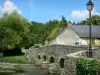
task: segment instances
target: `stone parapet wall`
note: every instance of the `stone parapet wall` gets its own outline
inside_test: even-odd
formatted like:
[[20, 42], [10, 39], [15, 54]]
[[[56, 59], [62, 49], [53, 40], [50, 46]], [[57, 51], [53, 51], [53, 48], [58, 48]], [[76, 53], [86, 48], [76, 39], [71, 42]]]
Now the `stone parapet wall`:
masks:
[[76, 59], [81, 55], [87, 51], [77, 51], [79, 52], [72, 53], [65, 56], [65, 67], [64, 65], [65, 74], [63, 75], [76, 75]]
[[[66, 55], [65, 58], [65, 65], [64, 63], [65, 74], [63, 75], [76, 75], [76, 59], [81, 56], [82, 57], [84, 57], [89, 58], [87, 56], [87, 52], [89, 51], [83, 51], [85, 50], [81, 51], [80, 51]], [[94, 49], [96, 50], [92, 50], [92, 58], [99, 59], [100, 59], [100, 49]]]
[[49, 57], [51, 57], [52, 56], [58, 59], [62, 57], [65, 57], [65, 55], [79, 51], [83, 50], [87, 50], [89, 48], [85, 47], [81, 47], [83, 46], [79, 47], [75, 46], [61, 45], [49, 45], [51, 46], [47, 46], [38, 48], [32, 48], [32, 47], [27, 50], [25, 54], [29, 56], [30, 60], [33, 61], [33, 59], [37, 59], [38, 57], [36, 56], [40, 55], [42, 58], [45, 54], [47, 58], [49, 60], [48, 56]]
[[100, 59], [100, 49], [96, 49], [92, 50], [92, 57], [95, 58]]

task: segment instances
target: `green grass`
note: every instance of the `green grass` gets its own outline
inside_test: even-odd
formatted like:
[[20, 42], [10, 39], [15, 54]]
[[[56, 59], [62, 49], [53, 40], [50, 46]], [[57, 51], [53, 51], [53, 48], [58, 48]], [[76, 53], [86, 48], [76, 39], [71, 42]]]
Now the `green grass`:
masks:
[[15, 63], [24, 63], [25, 62], [24, 59], [25, 58], [24, 55], [19, 55], [21, 56], [9, 56], [0, 58], [0, 62], [4, 62]]

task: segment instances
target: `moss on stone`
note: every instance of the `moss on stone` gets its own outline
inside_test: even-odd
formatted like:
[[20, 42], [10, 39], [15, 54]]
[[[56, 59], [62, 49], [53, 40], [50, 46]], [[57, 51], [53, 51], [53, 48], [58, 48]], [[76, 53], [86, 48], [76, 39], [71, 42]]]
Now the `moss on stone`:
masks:
[[51, 33], [47, 38], [47, 40], [49, 40], [53, 38], [60, 29], [59, 25], [58, 27], [54, 28]]

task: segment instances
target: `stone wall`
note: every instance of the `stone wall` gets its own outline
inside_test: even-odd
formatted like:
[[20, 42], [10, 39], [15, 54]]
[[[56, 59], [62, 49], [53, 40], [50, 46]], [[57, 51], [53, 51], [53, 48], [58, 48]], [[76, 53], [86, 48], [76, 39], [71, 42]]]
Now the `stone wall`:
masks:
[[[36, 62], [34, 63], [38, 62], [36, 63], [43, 66], [41, 67], [47, 66], [49, 63], [49, 67], [51, 65], [55, 65], [56, 68], [55, 69], [59, 71], [57, 72], [64, 71], [62, 75], [75, 75], [76, 73], [76, 68], [75, 61], [76, 63], [76, 58], [81, 57], [79, 56], [87, 57], [88, 48], [86, 47], [79, 46], [81, 47], [75, 46], [61, 45], [50, 45], [52, 46], [47, 46], [38, 48], [34, 48], [32, 47], [26, 50], [25, 53], [26, 58], [29, 58], [27, 59], [29, 63], [33, 63]], [[93, 58], [100, 58], [100, 48], [96, 49], [93, 49]], [[62, 69], [61, 70], [60, 65], [59, 63], [61, 58], [64, 58], [65, 59], [64, 64], [64, 69]], [[50, 64], [50, 58], [53, 57], [55, 61], [54, 64]], [[45, 62], [43, 61], [43, 57], [44, 55], [46, 56], [46, 60]], [[38, 58], [39, 54], [41, 59], [38, 59]], [[49, 68], [53, 68], [55, 67], [51, 67]], [[44, 64], [43, 63], [46, 63], [46, 65]], [[52, 71], [53, 73], [53, 70], [49, 70]]]
[[[83, 51], [85, 50], [81, 51], [80, 51], [66, 55], [65, 58], [65, 68], [64, 66], [65, 74], [63, 75], [76, 75], [76, 59], [81, 56], [82, 57], [86, 57], [87, 59], [87, 52], [89, 51]], [[93, 54], [92, 58], [100, 59], [100, 49], [95, 49], [93, 50], [92, 51], [92, 56]]]
[[64, 65], [65, 74], [63, 75], [76, 75], [76, 59], [83, 54], [87, 52], [87, 51], [82, 50], [84, 51], [80, 51], [73, 53], [69, 54], [65, 56], [65, 67]]
[[[60, 72], [62, 69], [61, 70], [60, 66], [59, 62], [60, 64], [60, 59], [62, 58], [66, 59], [64, 60], [67, 61], [66, 58], [65, 56], [72, 53], [76, 53], [74, 52], [85, 50], [86, 52], [87, 48], [85, 47], [78, 47], [74, 46], [62, 45], [50, 45], [52, 46], [47, 46], [38, 48], [34, 48], [32, 47], [26, 50], [25, 54], [26, 58], [26, 61], [28, 61], [28, 63], [34, 63], [34, 62], [38, 65], [43, 65], [41, 64], [45, 63], [50, 64], [50, 58], [53, 57], [54, 58], [54, 62], [55, 66], [56, 67], [54, 71]], [[43, 61], [43, 57], [45, 54], [46, 58], [46, 61], [45, 62]], [[38, 58], [39, 54], [41, 59], [38, 59]], [[69, 61], [71, 59], [69, 59], [68, 62], [72, 63]], [[66, 64], [70, 65], [69, 64], [69, 63]]]
[[100, 49], [96, 49], [92, 50], [93, 54], [92, 52], [93, 58], [100, 59]]

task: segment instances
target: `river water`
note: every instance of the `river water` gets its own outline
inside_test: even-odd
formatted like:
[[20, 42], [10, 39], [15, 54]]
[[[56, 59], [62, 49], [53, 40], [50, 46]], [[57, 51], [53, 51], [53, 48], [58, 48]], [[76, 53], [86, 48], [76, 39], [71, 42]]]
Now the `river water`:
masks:
[[46, 69], [41, 69], [40, 66], [34, 66], [36, 65], [32, 66], [27, 66], [27, 70], [23, 71], [12, 72], [8, 71], [8, 72], [3, 71], [3, 73], [1, 70], [0, 75], [48, 75], [48, 73]]

